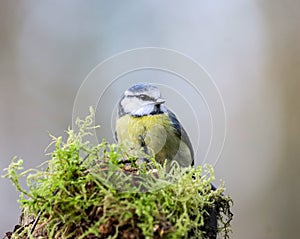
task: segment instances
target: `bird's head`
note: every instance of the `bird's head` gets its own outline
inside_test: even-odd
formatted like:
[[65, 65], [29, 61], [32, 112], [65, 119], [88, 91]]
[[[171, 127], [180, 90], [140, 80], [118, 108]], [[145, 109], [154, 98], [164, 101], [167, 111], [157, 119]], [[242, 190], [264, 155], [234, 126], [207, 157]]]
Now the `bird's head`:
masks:
[[132, 86], [127, 90], [124, 93], [122, 97], [119, 102], [118, 115], [120, 117], [126, 114], [129, 114], [133, 116], [140, 116], [157, 114], [165, 112], [165, 108], [162, 104], [166, 101], [161, 98], [161, 94], [158, 88], [152, 84], [144, 83], [140, 83]]

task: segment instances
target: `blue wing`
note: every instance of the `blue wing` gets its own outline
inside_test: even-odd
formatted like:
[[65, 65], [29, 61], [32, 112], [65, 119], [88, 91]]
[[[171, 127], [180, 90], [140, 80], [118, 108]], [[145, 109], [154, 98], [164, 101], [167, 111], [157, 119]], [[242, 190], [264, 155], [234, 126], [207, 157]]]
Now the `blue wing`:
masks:
[[192, 145], [190, 140], [186, 132], [178, 120], [176, 116], [172, 111], [168, 110], [167, 111], [168, 117], [169, 117], [175, 130], [175, 134], [187, 145], [190, 151], [192, 159], [192, 167], [194, 164], [194, 154]]

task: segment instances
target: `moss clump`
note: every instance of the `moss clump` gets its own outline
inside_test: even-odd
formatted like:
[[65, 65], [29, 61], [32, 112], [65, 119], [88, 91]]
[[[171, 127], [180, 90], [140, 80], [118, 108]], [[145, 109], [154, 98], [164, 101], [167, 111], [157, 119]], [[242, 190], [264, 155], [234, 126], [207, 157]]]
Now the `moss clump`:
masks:
[[[223, 195], [224, 189], [223, 185], [215, 190], [210, 189], [213, 178], [213, 171], [211, 166], [182, 169], [175, 163], [167, 173], [165, 165], [157, 164], [153, 158], [146, 163], [138, 163], [141, 157], [130, 157], [114, 144], [109, 144], [105, 141], [95, 146], [91, 145], [85, 138], [93, 131], [93, 111], [85, 120], [76, 121], [79, 128], [77, 134], [72, 129], [67, 130], [68, 138], [65, 143], [61, 137], [52, 137], [55, 148], [51, 154], [51, 159], [37, 168], [22, 172], [22, 160], [15, 158], [7, 169], [6, 175], [21, 193], [19, 202], [23, 211], [20, 223], [10, 237], [15, 238], [212, 238], [217, 232], [223, 234], [227, 239], [230, 228], [230, 222], [233, 214], [230, 212], [231, 198]], [[19, 181], [20, 177], [26, 177], [28, 186], [28, 191], [22, 188]], [[218, 227], [214, 228], [214, 219], [218, 220]]]

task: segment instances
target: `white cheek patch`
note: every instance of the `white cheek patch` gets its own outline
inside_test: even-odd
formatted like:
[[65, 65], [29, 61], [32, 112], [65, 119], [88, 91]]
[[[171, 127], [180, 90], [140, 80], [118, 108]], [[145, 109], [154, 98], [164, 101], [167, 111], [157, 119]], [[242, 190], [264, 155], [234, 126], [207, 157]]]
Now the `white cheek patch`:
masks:
[[140, 108], [130, 113], [133, 115], [138, 116], [148, 115], [150, 114], [154, 111], [155, 105], [155, 104], [148, 104], [144, 106], [143, 106]]
[[142, 107], [143, 103], [142, 105], [143, 102], [142, 102], [138, 99], [134, 97], [129, 98], [125, 97], [121, 102], [121, 104], [123, 108], [125, 113], [130, 113], [134, 111], [135, 111], [141, 107]]

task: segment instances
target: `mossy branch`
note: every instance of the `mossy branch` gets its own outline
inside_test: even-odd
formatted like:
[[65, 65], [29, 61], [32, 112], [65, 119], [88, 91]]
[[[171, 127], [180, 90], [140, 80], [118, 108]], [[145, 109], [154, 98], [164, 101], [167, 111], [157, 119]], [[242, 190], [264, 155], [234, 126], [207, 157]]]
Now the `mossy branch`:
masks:
[[[152, 157], [149, 163], [137, 164], [139, 157], [129, 156], [114, 144], [110, 144], [104, 141], [97, 145], [92, 145], [84, 138], [90, 135], [97, 126], [93, 126], [94, 111], [90, 108], [90, 115], [84, 120], [77, 120], [78, 133], [71, 129], [67, 130], [68, 137], [65, 142], [59, 137], [52, 136], [52, 143], [55, 147], [50, 159], [40, 167], [22, 172], [22, 161], [15, 158], [7, 169], [5, 177], [9, 178], [21, 194], [20, 198], [21, 208], [26, 209], [27, 213], [23, 217], [40, 218], [22, 226], [13, 233], [14, 238], [114, 238], [210, 238], [215, 230], [228, 238], [232, 216], [230, 209], [232, 201], [230, 197], [224, 195], [224, 188], [222, 184], [217, 190], [212, 190], [211, 183], [214, 179], [213, 167], [209, 166], [194, 168], [181, 168], [175, 163], [168, 171], [165, 165], [158, 164]], [[218, 229], [210, 227], [209, 222], [213, 212], [219, 223]], [[20, 185], [20, 177], [26, 177], [29, 190], [23, 189]], [[34, 231], [30, 230], [34, 221], [39, 222]]]

